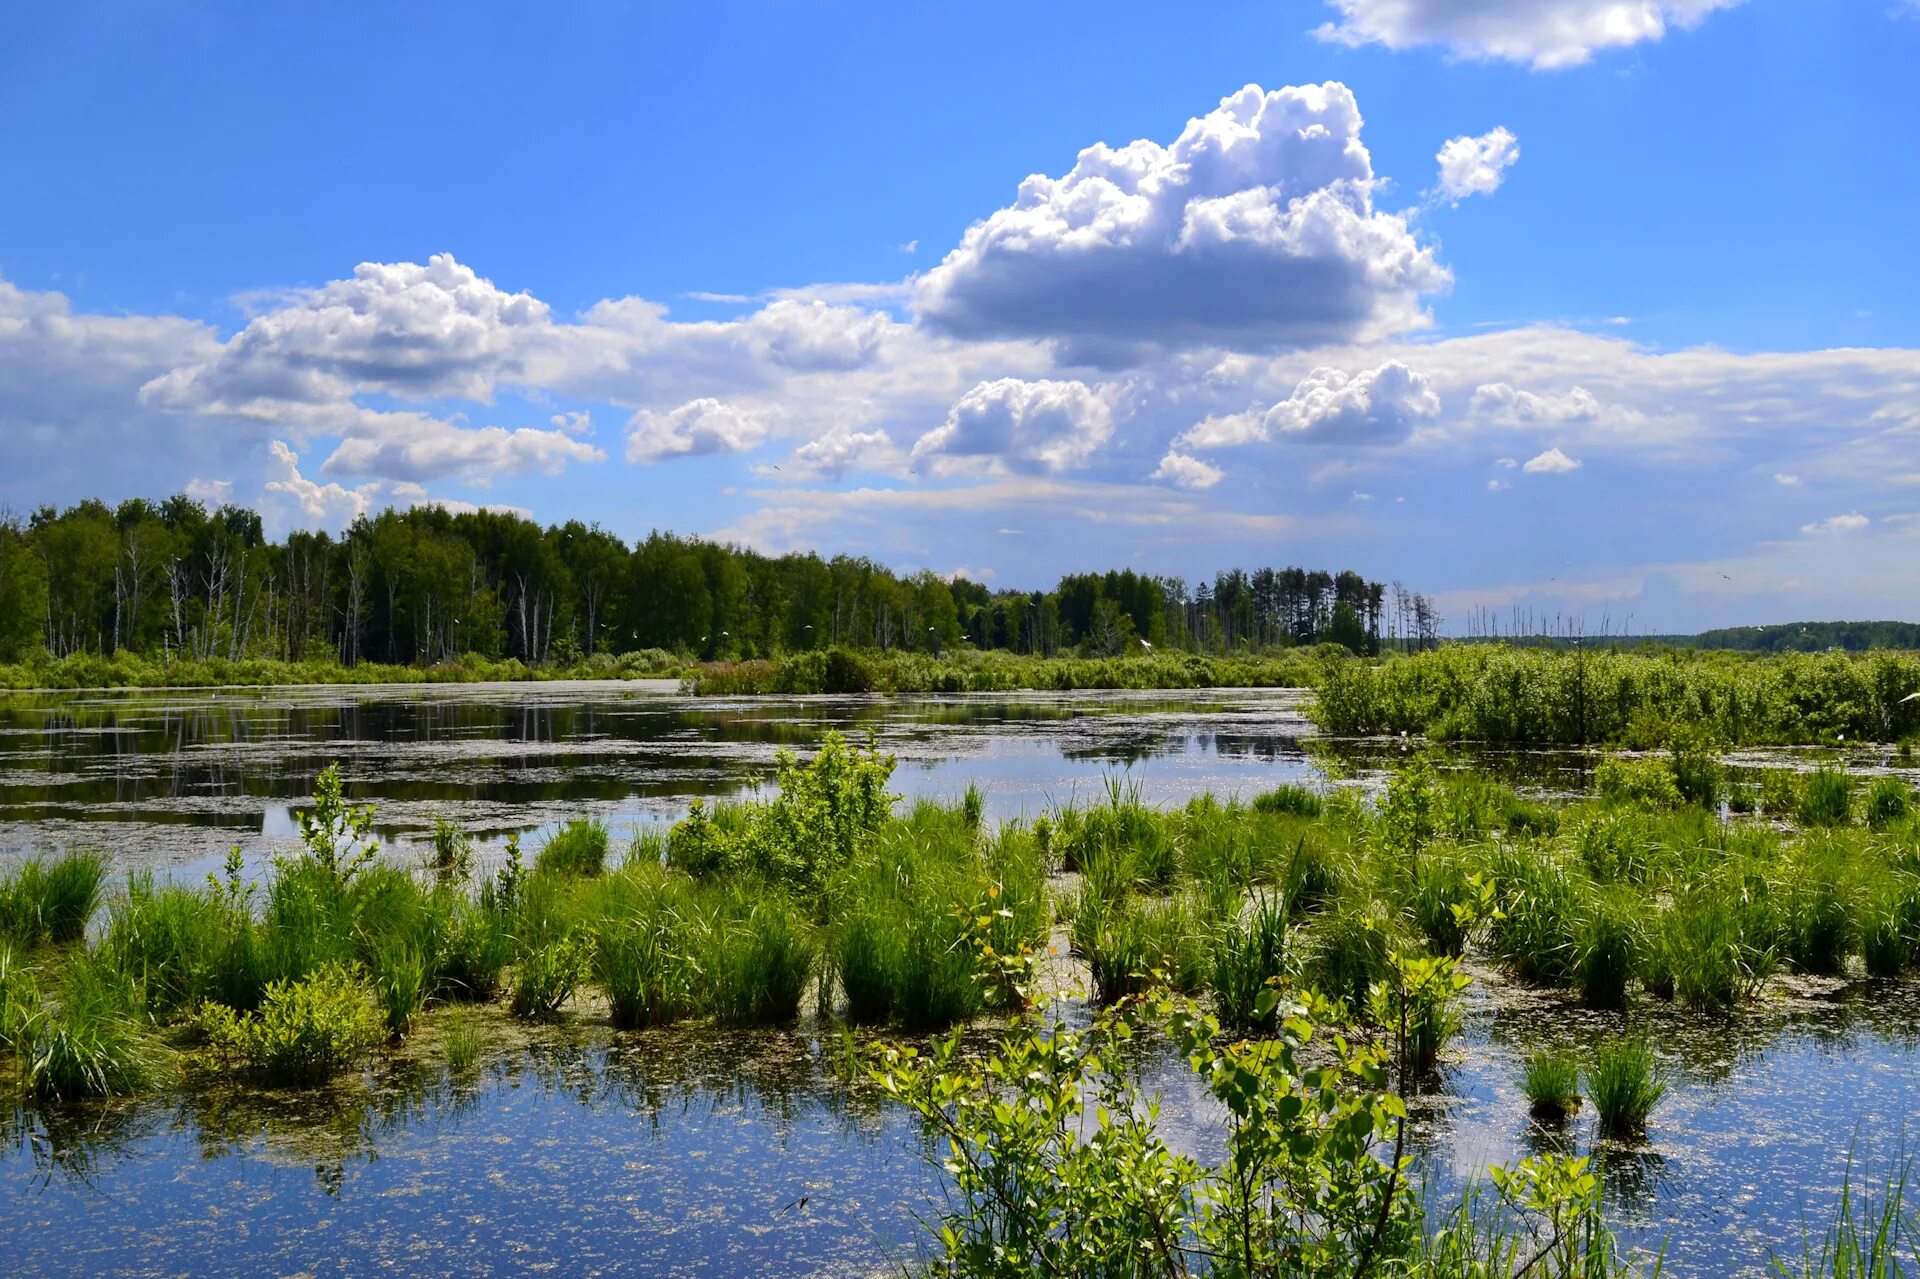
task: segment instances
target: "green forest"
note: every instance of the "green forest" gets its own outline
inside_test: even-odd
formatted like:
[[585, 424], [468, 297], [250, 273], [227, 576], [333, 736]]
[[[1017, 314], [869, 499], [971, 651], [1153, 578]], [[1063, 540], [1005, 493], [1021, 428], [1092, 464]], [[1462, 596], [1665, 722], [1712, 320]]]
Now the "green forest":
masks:
[[427, 667], [464, 658], [507, 659], [538, 667], [650, 650], [698, 661], [746, 660], [837, 647], [940, 653], [962, 646], [1024, 654], [1111, 657], [1160, 649], [1220, 655], [1334, 641], [1357, 653], [1436, 644], [1441, 618], [1426, 597], [1348, 573], [1291, 568], [1224, 571], [1197, 583], [1122, 570], [1068, 575], [1047, 591], [1000, 590], [927, 571], [904, 575], [864, 558], [779, 555], [656, 531], [632, 546], [598, 526], [575, 522], [544, 526], [510, 513], [421, 506], [358, 519], [341, 536], [296, 530], [277, 543], [266, 536], [259, 513], [237, 505], [213, 508], [180, 494], [157, 503], [137, 498], [112, 507], [97, 499], [0, 519], [0, 662], [128, 653], [164, 662], [229, 662], [257, 659], [356, 666], [365, 663]]

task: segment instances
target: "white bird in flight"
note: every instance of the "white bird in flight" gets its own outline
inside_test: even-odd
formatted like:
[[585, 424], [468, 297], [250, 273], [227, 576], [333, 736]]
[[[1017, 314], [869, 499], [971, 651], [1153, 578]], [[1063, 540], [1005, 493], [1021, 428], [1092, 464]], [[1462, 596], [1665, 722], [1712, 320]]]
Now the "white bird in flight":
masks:
[[1898, 704], [1903, 704], [1920, 700], [1920, 692], [1914, 692], [1900, 699]]

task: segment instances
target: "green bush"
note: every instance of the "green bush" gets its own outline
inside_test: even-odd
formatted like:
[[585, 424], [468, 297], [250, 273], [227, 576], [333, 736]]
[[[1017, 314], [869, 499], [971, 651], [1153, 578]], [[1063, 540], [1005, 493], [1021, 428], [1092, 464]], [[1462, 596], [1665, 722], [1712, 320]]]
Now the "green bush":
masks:
[[222, 1067], [242, 1069], [279, 1084], [311, 1084], [323, 1081], [355, 1064], [386, 1036], [386, 1027], [372, 992], [352, 968], [339, 964], [326, 964], [302, 979], [274, 981], [255, 1011], [246, 1014], [213, 1002], [202, 1007], [197, 1021], [208, 1042], [211, 1059]]
[[1673, 768], [1669, 761], [1655, 757], [1641, 758], [1610, 756], [1601, 761], [1594, 771], [1595, 791], [1602, 799], [1612, 803], [1655, 809], [1677, 807], [1683, 801]]

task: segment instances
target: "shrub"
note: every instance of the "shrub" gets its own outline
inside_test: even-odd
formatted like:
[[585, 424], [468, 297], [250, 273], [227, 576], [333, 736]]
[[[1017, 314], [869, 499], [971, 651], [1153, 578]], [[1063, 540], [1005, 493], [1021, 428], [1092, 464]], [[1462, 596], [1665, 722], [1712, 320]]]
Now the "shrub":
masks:
[[1598, 1048], [1586, 1073], [1586, 1091], [1595, 1108], [1600, 1132], [1607, 1137], [1628, 1138], [1644, 1133], [1648, 1117], [1666, 1091], [1656, 1058], [1645, 1040], [1628, 1036], [1609, 1039]]
[[1531, 1115], [1541, 1123], [1556, 1124], [1562, 1122], [1580, 1106], [1578, 1063], [1571, 1053], [1551, 1050], [1539, 1050], [1526, 1059], [1522, 1081], [1522, 1089], [1528, 1101]]
[[1677, 807], [1683, 800], [1672, 765], [1665, 759], [1610, 756], [1599, 762], [1594, 775], [1595, 789], [1600, 798], [1611, 803], [1658, 809]]
[[569, 934], [533, 947], [521, 956], [515, 967], [509, 1003], [514, 1015], [525, 1020], [547, 1020], [553, 1018], [588, 974], [591, 957], [591, 946], [579, 937]]
[[608, 829], [596, 819], [577, 819], [567, 823], [549, 839], [536, 856], [535, 871], [541, 873], [568, 876], [597, 876], [603, 872], [609, 845]]
[[383, 1020], [372, 993], [351, 967], [329, 963], [301, 979], [275, 981], [267, 990], [257, 1011], [243, 1014], [223, 1004], [205, 1004], [197, 1020], [208, 1041], [212, 1059], [221, 1066], [242, 1068], [279, 1084], [318, 1083], [351, 1066], [386, 1036]]
[[26, 946], [51, 941], [62, 945], [79, 940], [98, 906], [108, 861], [100, 854], [88, 851], [69, 852], [49, 863], [35, 859], [23, 863], [8, 880], [0, 881], [0, 936]]
[[1801, 785], [1796, 815], [1803, 826], [1834, 826], [1846, 824], [1851, 818], [1852, 793], [1850, 780], [1843, 771], [1822, 767], [1807, 775]]

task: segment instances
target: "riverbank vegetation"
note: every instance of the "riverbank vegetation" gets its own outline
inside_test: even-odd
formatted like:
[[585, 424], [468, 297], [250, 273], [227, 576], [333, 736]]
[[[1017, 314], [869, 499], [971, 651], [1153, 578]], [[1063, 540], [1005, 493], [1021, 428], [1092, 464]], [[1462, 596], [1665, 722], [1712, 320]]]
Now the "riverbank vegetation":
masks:
[[[380, 853], [372, 821], [328, 769], [299, 818], [302, 846], [255, 884], [237, 856], [205, 885], [107, 881], [101, 859], [81, 852], [18, 869], [0, 885], [0, 1050], [20, 1088], [55, 1106], [203, 1081], [299, 1088], [345, 1073], [428, 1030], [458, 1071], [479, 1053], [473, 1009], [530, 1022], [590, 1018], [627, 1033], [698, 1019], [734, 1026], [869, 1024], [901, 1039], [872, 1061], [879, 1086], [927, 1121], [959, 1190], [936, 1243], [951, 1274], [1092, 1273], [1128, 1257], [1130, 1274], [1216, 1273], [1230, 1251], [1246, 1273], [1613, 1274], [1628, 1266], [1600, 1222], [1596, 1174], [1583, 1157], [1544, 1155], [1493, 1175], [1487, 1197], [1441, 1211], [1414, 1194], [1405, 1100], [1438, 1088], [1460, 1032], [1469, 970], [1603, 1010], [1617, 1036], [1528, 1055], [1514, 1095], [1544, 1123], [1592, 1103], [1597, 1151], [1659, 1135], [1665, 1072], [1649, 1009], [1708, 1019], [1732, 1015], [1795, 976], [1911, 977], [1920, 967], [1920, 820], [1902, 783], [1843, 772], [1732, 774], [1703, 746], [1613, 759], [1592, 796], [1549, 802], [1414, 749], [1380, 789], [1286, 787], [1245, 803], [1207, 798], [1159, 809], [1118, 778], [1100, 800], [991, 826], [978, 799], [898, 807], [889, 757], [831, 735], [812, 760], [781, 757], [777, 789], [751, 801], [695, 806], [682, 821], [619, 846], [604, 825], [579, 820], [476, 874], [471, 841], [443, 822], [415, 867]], [[1135, 1039], [1172, 1046], [1228, 1116], [1222, 1160], [1211, 1166], [1170, 1150], [1138, 1085]], [[1091, 1020], [1053, 1015], [1077, 991], [1092, 1005]], [[983, 1044], [984, 1017], [1004, 1028]]]
[[1677, 735], [1720, 746], [1907, 740], [1920, 732], [1920, 655], [1880, 651], [1863, 656], [1833, 653], [1753, 657], [1721, 652], [1646, 652], [1461, 645], [1384, 661], [1322, 664], [1312, 714], [1322, 729], [1334, 734], [1419, 734], [1437, 739], [1535, 744], [1669, 746]]

